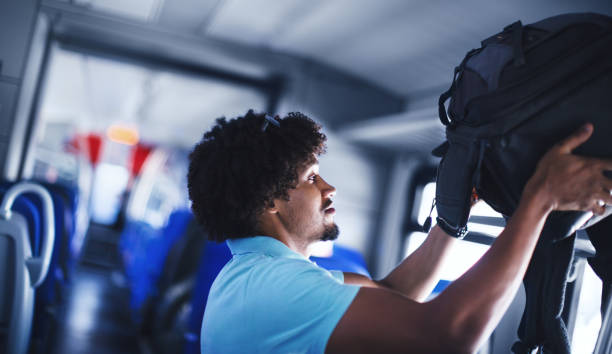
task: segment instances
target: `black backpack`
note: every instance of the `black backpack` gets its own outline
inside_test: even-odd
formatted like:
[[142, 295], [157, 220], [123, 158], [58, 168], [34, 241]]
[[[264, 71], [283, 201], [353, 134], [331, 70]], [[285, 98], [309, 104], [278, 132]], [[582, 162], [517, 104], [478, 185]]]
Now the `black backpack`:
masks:
[[[595, 130], [591, 139], [577, 149], [575, 153], [598, 157], [612, 157], [612, 147], [609, 140], [612, 129], [612, 18], [596, 14], [569, 14], [549, 18], [527, 26], [517, 22], [507, 27], [501, 32], [483, 41], [481, 48], [470, 51], [456, 69], [450, 89], [441, 95], [439, 103], [440, 119], [446, 127], [447, 142], [433, 152], [442, 157], [437, 176], [436, 206], [443, 225], [457, 233], [464, 232], [469, 211], [472, 188], [476, 188], [478, 195], [499, 212], [510, 216], [518, 204], [524, 185], [532, 174], [539, 159], [551, 146], [574, 131], [586, 121], [594, 122]], [[585, 213], [564, 213], [563, 221], [573, 226]], [[450, 101], [448, 116], [444, 104], [449, 97]], [[569, 236], [567, 232], [559, 237]]]
[[[472, 190], [496, 210], [506, 216], [511, 216], [518, 204], [524, 186], [533, 173], [540, 158], [550, 147], [576, 130], [587, 121], [594, 123], [594, 135], [576, 150], [576, 154], [597, 157], [612, 157], [612, 17], [596, 14], [568, 14], [553, 17], [525, 26], [519, 21], [507, 26], [503, 31], [484, 40], [480, 48], [469, 51], [455, 71], [451, 88], [440, 96], [439, 105], [440, 120], [446, 127], [447, 142], [434, 150], [433, 154], [442, 157], [437, 174], [436, 203], [439, 225], [447, 232], [460, 236], [466, 235]], [[574, 231], [588, 220], [590, 214], [579, 212], [553, 212], [549, 217], [525, 279], [527, 303], [519, 335], [523, 341], [513, 347], [515, 352], [525, 352], [545, 342], [554, 353], [570, 352], [563, 322], [559, 323], [566, 277], [572, 259]], [[541, 291], [553, 291], [558, 301], [549, 301], [550, 309], [539, 310], [541, 298], [547, 296]], [[598, 254], [608, 254], [609, 260], [599, 263], [610, 265], [611, 250], [598, 250]], [[552, 280], [557, 283], [543, 290], [541, 282]], [[590, 220], [587, 226], [599, 221], [601, 217]], [[612, 273], [609, 267], [597, 273]], [[554, 324], [550, 325], [543, 317], [550, 317]], [[448, 109], [444, 105], [450, 97]]]

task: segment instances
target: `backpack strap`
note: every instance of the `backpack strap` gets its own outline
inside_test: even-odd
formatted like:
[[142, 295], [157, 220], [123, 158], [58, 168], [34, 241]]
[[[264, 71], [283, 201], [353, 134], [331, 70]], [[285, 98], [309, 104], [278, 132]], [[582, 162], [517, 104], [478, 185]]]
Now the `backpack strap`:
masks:
[[439, 106], [439, 116], [440, 120], [443, 125], [448, 126], [452, 124], [449, 118], [445, 107], [445, 103], [453, 94], [455, 90], [457, 73], [459, 72], [460, 68], [459, 66], [455, 67], [452, 84], [448, 90], [444, 92], [440, 95], [438, 104]]
[[526, 63], [525, 58], [523, 47], [523, 26], [520, 20], [519, 20], [506, 27], [503, 31], [510, 31], [512, 34], [512, 43], [514, 58], [514, 63], [513, 61], [515, 67], [520, 67]]
[[443, 125], [448, 126], [453, 125], [446, 110], [445, 105], [446, 101], [453, 96], [456, 87], [456, 83], [461, 73], [464, 69], [467, 61], [470, 57], [480, 51], [482, 48], [473, 49], [468, 52], [462, 61], [459, 66], [455, 67], [453, 77], [452, 83], [449, 89], [441, 94], [439, 98], [438, 106], [439, 110], [439, 118]]

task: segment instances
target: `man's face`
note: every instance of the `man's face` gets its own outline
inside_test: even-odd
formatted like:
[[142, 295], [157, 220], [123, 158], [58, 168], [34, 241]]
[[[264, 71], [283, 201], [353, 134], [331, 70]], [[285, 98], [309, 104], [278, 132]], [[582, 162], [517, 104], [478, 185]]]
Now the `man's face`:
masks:
[[291, 233], [310, 242], [322, 240], [333, 240], [337, 238], [339, 232], [338, 228], [333, 219], [335, 212], [331, 198], [335, 195], [336, 189], [327, 183], [319, 174], [319, 168], [318, 161], [299, 171], [298, 178], [298, 182], [297, 187], [288, 191], [289, 200], [278, 200], [275, 202], [278, 206], [280, 218], [283, 223], [285, 228]]

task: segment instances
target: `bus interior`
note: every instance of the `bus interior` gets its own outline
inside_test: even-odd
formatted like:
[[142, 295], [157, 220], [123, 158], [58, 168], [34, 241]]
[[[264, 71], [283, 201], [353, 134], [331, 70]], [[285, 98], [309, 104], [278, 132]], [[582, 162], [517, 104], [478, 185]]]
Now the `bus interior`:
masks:
[[[8, 0], [0, 2], [0, 200], [0, 353], [199, 353], [201, 323], [211, 282], [230, 256], [227, 246], [208, 241], [191, 213], [186, 180], [189, 151], [218, 118], [243, 116], [249, 109], [283, 116], [292, 111], [303, 112], [322, 125], [328, 140], [327, 153], [320, 158], [320, 173], [337, 188], [336, 221], [342, 231], [338, 240], [318, 243], [315, 256], [319, 265], [332, 268], [341, 263], [356, 272], [380, 279], [425, 240], [424, 220], [437, 214], [433, 205], [438, 160], [430, 152], [446, 139], [444, 128], [438, 118], [438, 96], [450, 86], [453, 69], [469, 49], [518, 19], [527, 24], [550, 16], [573, 12], [594, 12], [612, 16], [610, 0], [420, 1], [389, 0], [281, 1], [251, 0]], [[602, 283], [586, 261], [596, 252], [586, 236], [578, 234], [563, 310], [573, 353], [592, 353], [611, 343], [612, 315], [601, 316]], [[472, 266], [486, 251], [506, 224], [502, 216], [485, 203], [478, 203], [470, 215], [469, 233], [453, 253], [432, 298]], [[522, 288], [492, 335], [477, 353], [508, 353], [514, 342], [526, 299]]]

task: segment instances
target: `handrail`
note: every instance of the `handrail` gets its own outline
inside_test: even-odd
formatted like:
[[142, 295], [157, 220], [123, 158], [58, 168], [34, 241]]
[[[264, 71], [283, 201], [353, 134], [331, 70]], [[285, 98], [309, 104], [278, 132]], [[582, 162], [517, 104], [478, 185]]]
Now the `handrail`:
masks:
[[612, 348], [612, 301], [608, 301], [607, 309], [602, 319], [602, 323], [599, 334], [593, 354], [605, 354], [609, 353]]
[[6, 192], [0, 206], [0, 218], [7, 219], [11, 219], [11, 207], [18, 196], [24, 193], [32, 193], [36, 195], [41, 199], [43, 208], [43, 216], [46, 221], [45, 230], [45, 234], [42, 240], [41, 256], [33, 256], [25, 262], [32, 282], [32, 287], [38, 287], [44, 280], [48, 271], [55, 239], [55, 230], [53, 204], [49, 192], [39, 185], [31, 182], [21, 182], [10, 187]]

